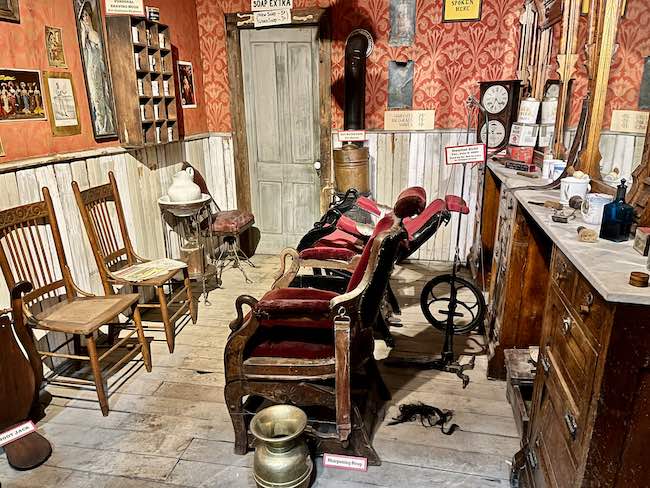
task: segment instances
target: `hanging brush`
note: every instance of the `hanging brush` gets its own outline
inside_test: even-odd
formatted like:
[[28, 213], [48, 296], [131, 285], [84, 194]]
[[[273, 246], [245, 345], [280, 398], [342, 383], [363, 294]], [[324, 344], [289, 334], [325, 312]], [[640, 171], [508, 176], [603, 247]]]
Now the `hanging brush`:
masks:
[[419, 420], [424, 427], [431, 427], [440, 426], [441, 432], [446, 435], [451, 435], [460, 426], [453, 424], [445, 431], [445, 424], [452, 420], [453, 415], [453, 411], [440, 409], [420, 402], [416, 404], [403, 404], [399, 406], [400, 414], [387, 424], [394, 425], [402, 423], [413, 422]]

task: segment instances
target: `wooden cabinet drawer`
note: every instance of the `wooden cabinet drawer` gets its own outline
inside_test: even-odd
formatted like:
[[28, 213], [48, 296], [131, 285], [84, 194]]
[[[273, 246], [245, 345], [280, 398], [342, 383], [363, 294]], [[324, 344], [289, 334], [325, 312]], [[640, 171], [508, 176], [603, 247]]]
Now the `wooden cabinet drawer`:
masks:
[[574, 295], [572, 299], [572, 307], [576, 315], [582, 322], [586, 331], [590, 334], [597, 345], [601, 344], [603, 330], [610, 323], [612, 316], [612, 308], [592, 286], [580, 275], [578, 275]]
[[566, 299], [570, 301], [572, 299], [577, 277], [577, 272], [566, 256], [555, 246], [551, 269], [551, 279], [558, 287]]
[[558, 371], [567, 387], [578, 409], [582, 409], [588, 402], [590, 397], [598, 354], [585, 332], [584, 326], [567, 308], [555, 290], [551, 287], [549, 298], [551, 301], [547, 310], [550, 327], [550, 336], [547, 340], [548, 349], [552, 354], [557, 366]]

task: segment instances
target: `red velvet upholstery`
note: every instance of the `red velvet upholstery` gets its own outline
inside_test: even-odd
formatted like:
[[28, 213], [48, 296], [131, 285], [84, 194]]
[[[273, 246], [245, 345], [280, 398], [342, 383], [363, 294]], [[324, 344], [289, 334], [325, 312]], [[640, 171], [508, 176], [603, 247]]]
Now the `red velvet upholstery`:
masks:
[[371, 237], [364, 248], [362, 255], [348, 284], [347, 291], [349, 292], [355, 289], [359, 284], [363, 278], [367, 267], [375, 238], [378, 234], [391, 228], [395, 221], [393, 214], [388, 214], [381, 219], [377, 224]]
[[244, 231], [254, 223], [254, 217], [251, 213], [239, 210], [232, 210], [228, 211], [221, 211], [213, 215], [212, 231], [216, 233], [227, 234], [237, 234]]
[[269, 291], [265, 294], [255, 307], [256, 311], [260, 311], [268, 314], [270, 318], [275, 318], [279, 316], [296, 316], [325, 315], [329, 314], [329, 301], [339, 295], [334, 292], [310, 288], [280, 288]]
[[360, 252], [364, 244], [354, 236], [340, 230], [335, 230], [335, 231], [321, 239], [313, 247], [333, 247], [346, 248], [355, 251]]
[[469, 214], [469, 208], [463, 198], [455, 195], [447, 195], [445, 198], [447, 209], [451, 212], [458, 212], [464, 214]]
[[356, 204], [358, 207], [370, 213], [374, 214], [378, 216], [381, 215], [381, 212], [375, 201], [363, 196], [362, 196], [357, 199]]
[[334, 357], [334, 347], [333, 326], [328, 330], [313, 330], [295, 329], [271, 330], [267, 329], [259, 330], [251, 340], [250, 347], [244, 356], [248, 357], [275, 357], [301, 359], [325, 359]]
[[419, 214], [425, 209], [426, 203], [426, 191], [420, 187], [411, 187], [402, 191], [398, 197], [394, 209], [395, 215], [400, 218], [404, 218]]
[[361, 232], [358, 229], [355, 221], [345, 215], [344, 215], [339, 218], [336, 225], [337, 229], [352, 235], [355, 236], [360, 236]]
[[345, 248], [323, 247], [314, 247], [302, 251], [299, 255], [301, 259], [331, 260], [335, 260], [348, 262], [358, 254], [356, 252]]
[[409, 239], [412, 239], [414, 234], [419, 230], [436, 214], [446, 210], [446, 202], [440, 199], [437, 199], [432, 202], [426, 207], [422, 213], [413, 218], [406, 218], [403, 222], [404, 226], [408, 233]]

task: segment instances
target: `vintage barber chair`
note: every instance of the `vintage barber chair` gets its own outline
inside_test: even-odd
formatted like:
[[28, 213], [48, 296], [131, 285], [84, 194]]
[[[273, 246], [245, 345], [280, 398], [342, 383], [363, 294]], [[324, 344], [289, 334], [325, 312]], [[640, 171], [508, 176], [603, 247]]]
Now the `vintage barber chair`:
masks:
[[[373, 355], [374, 346], [373, 329], [397, 253], [406, 235], [400, 221], [405, 216], [414, 214], [419, 210], [399, 200], [394, 214], [388, 214], [378, 223], [363, 252], [356, 260], [354, 271], [344, 294], [310, 288], [274, 288], [258, 301], [249, 296], [240, 296], [236, 303], [238, 317], [231, 324], [232, 332], [227, 342], [224, 355], [226, 380], [225, 397], [235, 432], [235, 453], [244, 454], [249, 446], [247, 421], [244, 415], [260, 397], [274, 402], [289, 403], [303, 407], [321, 407], [333, 412], [335, 432], [322, 432], [315, 428], [310, 429], [317, 451], [346, 453], [367, 457], [370, 464], [379, 464], [380, 460], [371, 443], [374, 424], [382, 418], [372, 399], [378, 397], [388, 399], [389, 394], [379, 374]], [[343, 260], [314, 260], [316, 266], [348, 266]], [[332, 422], [317, 417], [316, 424], [327, 425]], [[248, 305], [252, 311], [244, 316], [243, 305]], [[248, 395], [247, 404], [242, 399]]]

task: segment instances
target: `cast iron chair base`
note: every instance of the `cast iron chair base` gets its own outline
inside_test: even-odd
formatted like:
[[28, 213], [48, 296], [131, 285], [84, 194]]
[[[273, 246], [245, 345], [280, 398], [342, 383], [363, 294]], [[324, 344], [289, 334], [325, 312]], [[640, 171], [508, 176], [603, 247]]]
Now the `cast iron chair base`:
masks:
[[[251, 262], [249, 257], [242, 251], [235, 236], [228, 235], [223, 238], [225, 246], [221, 251], [217, 260], [217, 267], [218, 273], [217, 277], [219, 285], [222, 283], [222, 272], [230, 266], [234, 269], [239, 269], [245, 279], [246, 283], [254, 283], [248, 276], [242, 264], [242, 260], [253, 268], [257, 267]], [[240, 259], [240, 253], [243, 258], [244, 259]]]

